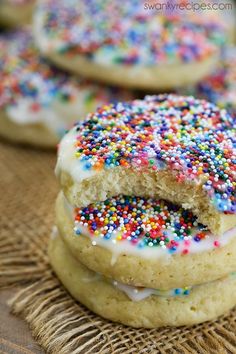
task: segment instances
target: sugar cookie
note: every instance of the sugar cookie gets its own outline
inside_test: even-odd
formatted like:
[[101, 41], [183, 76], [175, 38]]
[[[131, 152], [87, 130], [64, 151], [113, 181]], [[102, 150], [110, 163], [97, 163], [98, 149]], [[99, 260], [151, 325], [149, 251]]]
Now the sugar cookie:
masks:
[[58, 197], [56, 208], [56, 222], [59, 233], [75, 258], [89, 268], [93, 270], [123, 283], [152, 288], [160, 288], [167, 289], [175, 287], [181, 287], [198, 284], [217, 279], [226, 275], [236, 269], [236, 227], [219, 237], [214, 236], [202, 225], [197, 223], [192, 213], [167, 202], [144, 198], [121, 196], [108, 199], [104, 202], [98, 202], [83, 208], [73, 209], [68, 203], [62, 193]]
[[0, 69], [1, 73], [0, 90], [0, 134], [5, 137], [13, 141], [46, 147], [55, 147], [67, 129], [73, 125], [74, 121], [84, 119], [85, 115], [100, 105], [110, 101], [116, 101], [122, 99], [131, 99], [132, 93], [122, 90], [91, 83], [83, 79], [76, 79], [53, 67], [43, 58], [39, 56], [39, 54], [35, 46], [29, 29], [24, 29], [0, 35]]
[[106, 279], [91, 271], [73, 258], [73, 257], [59, 237], [50, 240], [49, 253], [50, 261], [56, 273], [66, 288], [72, 295], [76, 299], [93, 311], [101, 316], [111, 320], [135, 327], [144, 327], [149, 328], [165, 326], [173, 326], [190, 325], [214, 319], [226, 312], [236, 304], [236, 279], [235, 275], [230, 275], [224, 279], [194, 287], [190, 289], [174, 289], [164, 293], [150, 289], [139, 289], [125, 288], [120, 284]]
[[132, 102], [107, 105], [102, 107], [92, 114], [83, 122], [77, 124], [62, 140], [59, 148], [56, 172], [62, 188], [70, 204], [80, 207], [118, 195], [140, 196], [165, 199], [191, 210], [198, 217], [198, 221], [208, 227], [213, 234], [220, 235], [236, 225], [236, 186], [235, 177], [236, 169], [235, 130], [232, 119], [225, 110], [221, 110], [216, 106], [206, 101], [187, 97], [169, 94], [154, 96], [148, 96], [143, 100], [136, 100]]
[[88, 1], [83, 0], [79, 2], [75, 0], [43, 0], [38, 6], [34, 20], [34, 30], [36, 42], [42, 53], [63, 68], [86, 77], [121, 86], [142, 89], [160, 89], [164, 90], [195, 83], [199, 81], [210, 72], [218, 60], [219, 48], [225, 40], [225, 35], [222, 25], [218, 20], [213, 23], [208, 16], [201, 18], [189, 14], [181, 15], [158, 14], [154, 11], [146, 11], [143, 3], [138, 0], [131, 0], [124, 3], [119, 0], [92, 0]]

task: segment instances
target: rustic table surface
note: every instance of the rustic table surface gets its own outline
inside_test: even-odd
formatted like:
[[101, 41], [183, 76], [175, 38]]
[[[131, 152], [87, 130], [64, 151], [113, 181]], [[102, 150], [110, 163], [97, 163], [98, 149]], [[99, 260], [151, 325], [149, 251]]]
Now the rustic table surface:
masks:
[[10, 289], [0, 291], [0, 354], [22, 354], [20, 353], [29, 354], [43, 354], [44, 352], [32, 337], [29, 329], [26, 323], [21, 319], [9, 313], [9, 308], [7, 302], [15, 293], [16, 289], [12, 288]]

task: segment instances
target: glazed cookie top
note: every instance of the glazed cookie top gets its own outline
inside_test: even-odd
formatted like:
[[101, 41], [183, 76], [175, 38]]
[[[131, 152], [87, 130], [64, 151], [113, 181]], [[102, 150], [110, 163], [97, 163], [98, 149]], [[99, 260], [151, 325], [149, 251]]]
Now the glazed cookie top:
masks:
[[58, 169], [69, 173], [75, 181], [80, 182], [103, 171], [117, 168], [132, 169], [143, 172], [166, 170], [170, 171], [180, 182], [184, 181], [193, 183], [203, 189], [210, 201], [219, 212], [236, 214], [236, 137], [232, 119], [225, 110], [221, 110], [213, 104], [203, 100], [195, 99], [191, 96], [186, 97], [170, 94], [162, 94], [157, 96], [146, 96], [144, 100], [136, 100], [132, 102], [112, 104], [100, 108], [94, 113], [89, 115], [85, 121], [77, 124], [65, 137], [62, 141], [59, 150]]
[[194, 88], [185, 89], [180, 91], [183, 94], [192, 94], [197, 97], [206, 99], [218, 105], [219, 107], [224, 108], [232, 115], [232, 117], [236, 118], [236, 47], [232, 48], [228, 48], [224, 55], [220, 64], [217, 70], [211, 75], [206, 78], [198, 85]]
[[38, 46], [44, 52], [58, 52], [62, 54], [77, 55], [84, 55], [90, 60], [106, 64], [144, 65], [149, 66], [165, 63], [188, 62], [202, 60], [215, 52], [217, 46], [224, 42], [224, 32], [221, 24], [217, 21], [204, 16], [194, 18], [187, 13], [183, 16], [175, 14], [169, 15], [146, 10], [142, 1], [134, 0], [123, 2], [119, 0], [85, 0], [80, 1], [72, 0], [44, 0], [39, 4], [35, 19], [35, 35]]
[[36, 123], [41, 122], [47, 125], [59, 135], [63, 134], [66, 127], [76, 120], [82, 119], [89, 111], [94, 109], [99, 105], [120, 98], [126, 99], [131, 97], [131, 93], [113, 88], [108, 88], [94, 84], [84, 80], [76, 79], [53, 67], [44, 59], [40, 56], [34, 45], [32, 37], [29, 29], [25, 29], [0, 35], [0, 70], [1, 74], [0, 87], [0, 109], [6, 109], [9, 117], [19, 124]]
[[[121, 196], [107, 199], [106, 201], [94, 203], [84, 208], [74, 208], [74, 229], [75, 235], [84, 235], [90, 238], [93, 245], [98, 245], [110, 249], [114, 255], [124, 252], [126, 254], [134, 254], [145, 257], [169, 256], [175, 254], [180, 254], [185, 255], [191, 253], [206, 251], [223, 246], [235, 236], [235, 228], [227, 232], [220, 237], [215, 237], [208, 231], [206, 227], [198, 223], [196, 217], [189, 211], [165, 201], [148, 198]], [[65, 206], [68, 207], [67, 201], [65, 199]]]

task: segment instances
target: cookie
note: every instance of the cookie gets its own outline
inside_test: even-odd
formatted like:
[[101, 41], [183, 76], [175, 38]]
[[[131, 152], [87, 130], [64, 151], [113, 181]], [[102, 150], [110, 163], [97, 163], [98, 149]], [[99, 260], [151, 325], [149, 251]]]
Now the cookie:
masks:
[[34, 20], [34, 30], [36, 43], [43, 54], [60, 66], [72, 72], [83, 75], [89, 78], [120, 86], [141, 89], [167, 90], [175, 87], [198, 82], [212, 70], [218, 60], [219, 48], [225, 40], [225, 34], [222, 26], [219, 21], [212, 23], [208, 16], [204, 17], [176, 14], [159, 14], [154, 11], [146, 11], [143, 3], [137, 0], [132, 0], [122, 4], [119, 0], [114, 1], [104, 0], [77, 1], [73, 0], [44, 0], [38, 6]]
[[62, 139], [59, 148], [56, 172], [63, 191], [71, 205], [81, 207], [119, 195], [140, 196], [168, 200], [173, 203], [181, 205], [186, 209], [190, 209], [197, 217], [199, 222], [203, 224], [215, 235], [220, 235], [236, 225], [236, 186], [235, 177], [236, 169], [235, 130], [232, 119], [225, 110], [221, 110], [213, 104], [206, 101], [193, 98], [169, 94], [154, 96], [148, 96], [143, 100], [107, 105], [100, 108], [83, 122], [79, 123]]
[[121, 282], [131, 285], [166, 289], [193, 285], [217, 279], [226, 275], [231, 272], [236, 270], [236, 227], [219, 237], [216, 237], [209, 232], [206, 227], [198, 223], [192, 213], [165, 201], [156, 200], [138, 197], [120, 196], [109, 199], [104, 202], [98, 202], [83, 208], [75, 209], [69, 205], [62, 193], [59, 193], [56, 205], [56, 222], [60, 236], [76, 259], [90, 269]]
[[96, 273], [91, 271], [76, 260], [73, 257], [60, 238], [58, 236], [50, 241], [49, 250], [50, 261], [54, 270], [61, 281], [74, 298], [96, 313], [105, 318], [127, 325], [134, 327], [144, 327], [149, 328], [165, 326], [173, 326], [190, 325], [214, 319], [226, 312], [236, 304], [236, 280], [235, 275], [229, 275], [223, 279], [193, 287], [190, 289], [174, 289], [164, 292], [159, 290], [134, 288], [125, 286], [110, 279], [105, 278]]
[[236, 47], [228, 47], [224, 53], [222, 58], [218, 65], [217, 69], [210, 75], [205, 78], [202, 82], [197, 85], [193, 87], [189, 87], [180, 89], [177, 93], [184, 94], [190, 94], [196, 97], [200, 98], [205, 99], [216, 104], [220, 107], [226, 109], [230, 113], [233, 118], [236, 118]]
[[18, 142], [45, 147], [55, 147], [67, 129], [73, 125], [74, 121], [84, 119], [86, 114], [100, 105], [110, 101], [125, 99], [130, 99], [133, 94], [124, 90], [98, 85], [83, 79], [74, 78], [57, 69], [52, 66], [43, 58], [39, 54], [34, 45], [33, 39], [29, 28], [16, 31], [0, 35], [0, 69], [1, 73], [0, 90], [0, 135], [17, 143]]
[[34, 0], [1, 0], [0, 7], [0, 24], [5, 26], [12, 27], [16, 27], [30, 23], [32, 19], [32, 16], [36, 1]]

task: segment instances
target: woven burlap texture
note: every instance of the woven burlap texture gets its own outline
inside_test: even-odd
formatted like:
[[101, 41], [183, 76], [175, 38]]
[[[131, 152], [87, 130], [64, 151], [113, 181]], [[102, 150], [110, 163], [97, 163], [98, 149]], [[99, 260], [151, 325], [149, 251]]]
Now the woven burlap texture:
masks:
[[10, 302], [12, 311], [27, 321], [35, 338], [48, 353], [60, 354], [89, 353], [113, 354], [133, 353], [217, 353], [236, 353], [236, 310], [221, 318], [217, 321], [191, 327], [173, 328], [165, 328], [156, 330], [134, 329], [107, 321], [93, 314], [78, 303], [74, 301], [62, 286], [53, 273], [48, 262], [47, 251], [47, 244], [54, 219], [54, 203], [59, 187], [54, 176], [55, 153], [31, 150], [0, 143], [0, 188], [1, 192], [0, 217], [1, 228], [0, 239], [0, 286], [21, 285], [21, 290]]

